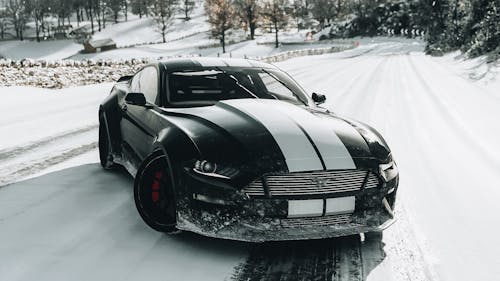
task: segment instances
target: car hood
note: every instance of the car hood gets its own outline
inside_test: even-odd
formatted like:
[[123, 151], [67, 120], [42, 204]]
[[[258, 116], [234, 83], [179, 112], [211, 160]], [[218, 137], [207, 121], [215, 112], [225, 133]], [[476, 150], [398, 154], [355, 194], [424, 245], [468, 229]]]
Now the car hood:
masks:
[[237, 99], [221, 101], [213, 105], [193, 108], [161, 109], [162, 113], [189, 136], [197, 146], [202, 158], [228, 165], [237, 165], [257, 175], [273, 172], [293, 172], [322, 170], [367, 168], [374, 167], [390, 157], [390, 151], [382, 137], [370, 127], [354, 120], [342, 118], [327, 111], [304, 106], [295, 105], [284, 101], [264, 99]]

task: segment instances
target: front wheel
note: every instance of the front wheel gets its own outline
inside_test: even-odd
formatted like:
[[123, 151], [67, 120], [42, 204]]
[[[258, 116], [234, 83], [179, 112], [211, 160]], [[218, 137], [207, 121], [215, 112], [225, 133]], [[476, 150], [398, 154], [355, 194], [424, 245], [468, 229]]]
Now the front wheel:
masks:
[[164, 155], [157, 154], [147, 158], [140, 167], [136, 176], [134, 187], [134, 197], [136, 206], [139, 213], [148, 226], [158, 231], [170, 233], [176, 231], [176, 215], [175, 202], [173, 188], [173, 184], [170, 173], [168, 168], [167, 159]]

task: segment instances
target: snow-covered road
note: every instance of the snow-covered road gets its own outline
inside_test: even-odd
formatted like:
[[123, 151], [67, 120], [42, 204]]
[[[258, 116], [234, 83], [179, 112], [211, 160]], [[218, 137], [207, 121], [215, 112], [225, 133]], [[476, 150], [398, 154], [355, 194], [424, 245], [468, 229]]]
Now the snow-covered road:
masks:
[[497, 280], [500, 275], [500, 247], [495, 241], [495, 234], [500, 228], [498, 201], [500, 196], [500, 150], [497, 146], [500, 142], [500, 92], [497, 87], [486, 87], [479, 83], [474, 83], [453, 73], [446, 64], [440, 64], [438, 60], [418, 52], [408, 54], [401, 52], [396, 45], [385, 48], [378, 47], [364, 47], [369, 52], [361, 56], [355, 56], [362, 53], [360, 49], [328, 56], [302, 58], [282, 63], [281, 67], [287, 70], [310, 90], [328, 94], [327, 106], [337, 112], [364, 121], [380, 130], [392, 149], [400, 169], [401, 177], [399, 197], [408, 215], [409, 220], [432, 276], [438, 280]]
[[500, 151], [495, 145], [500, 142], [500, 96], [497, 85], [487, 86], [462, 78], [446, 61], [422, 55], [419, 43], [389, 43], [379, 42], [336, 54], [293, 59], [279, 64], [309, 90], [327, 94], [326, 108], [359, 119], [379, 129], [388, 141], [402, 174], [397, 212], [400, 220], [380, 237], [370, 235], [364, 244], [350, 238], [294, 243], [275, 243], [256, 245], [205, 238], [193, 234], [161, 235], [147, 228], [135, 211], [131, 192], [132, 180], [124, 173], [103, 172], [96, 163], [97, 155], [95, 150], [97, 115], [97, 105], [110, 89], [109, 84], [53, 91], [24, 88], [0, 88], [0, 94], [5, 102], [0, 105], [0, 186], [28, 176], [34, 178], [0, 188], [0, 280], [136, 280], [148, 278], [167, 280], [293, 280], [297, 273], [305, 280], [496, 280], [500, 273], [500, 247], [491, 238], [499, 228], [498, 211]]

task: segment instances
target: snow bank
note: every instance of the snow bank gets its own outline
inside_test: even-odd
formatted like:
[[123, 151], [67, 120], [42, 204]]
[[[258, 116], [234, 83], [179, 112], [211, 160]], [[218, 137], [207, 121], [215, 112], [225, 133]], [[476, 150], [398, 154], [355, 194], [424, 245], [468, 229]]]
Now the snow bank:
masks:
[[[154, 59], [149, 58], [125, 60], [61, 60], [63, 61], [25, 60], [18, 61], [12, 60], [0, 60], [0, 86], [32, 86], [46, 88], [62, 88], [72, 86], [93, 84], [107, 82], [112, 82], [118, 80], [121, 76], [134, 74], [139, 69], [146, 64], [151, 62], [166, 59], [162, 57]], [[344, 45], [325, 48], [321, 48], [298, 50], [290, 51], [270, 56], [255, 58], [267, 62], [276, 62], [286, 60], [294, 57], [327, 54], [341, 51], [352, 48], [352, 45]]]

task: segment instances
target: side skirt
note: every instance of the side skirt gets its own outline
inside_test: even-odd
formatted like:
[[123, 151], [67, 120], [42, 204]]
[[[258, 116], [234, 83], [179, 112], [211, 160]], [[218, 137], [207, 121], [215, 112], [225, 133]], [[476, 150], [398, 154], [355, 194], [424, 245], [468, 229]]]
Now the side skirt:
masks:
[[122, 151], [121, 155], [113, 155], [114, 159], [114, 162], [123, 166], [132, 177], [135, 178], [137, 174], [138, 168], [140, 164], [140, 160], [130, 148], [127, 143], [122, 143]]

